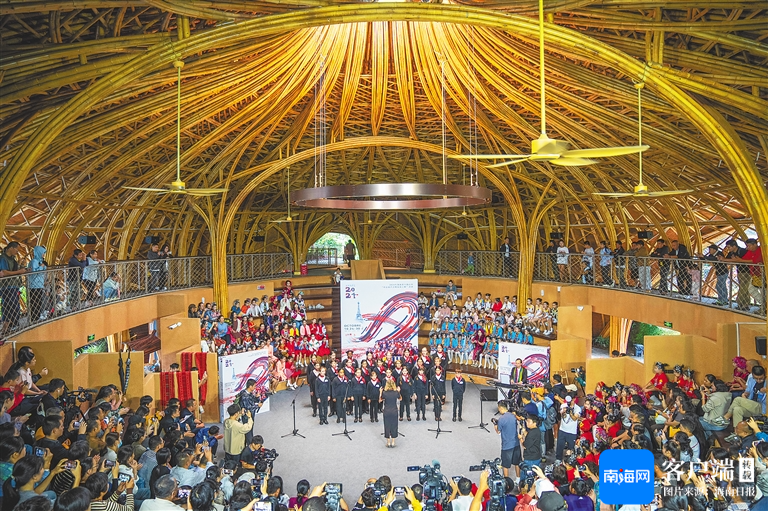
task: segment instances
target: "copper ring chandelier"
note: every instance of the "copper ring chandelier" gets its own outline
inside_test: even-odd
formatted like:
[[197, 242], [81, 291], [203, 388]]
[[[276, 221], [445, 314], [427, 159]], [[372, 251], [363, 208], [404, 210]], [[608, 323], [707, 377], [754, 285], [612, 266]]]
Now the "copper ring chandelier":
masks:
[[490, 189], [484, 187], [465, 185], [429, 183], [378, 183], [353, 185], [323, 186], [303, 189], [293, 193], [291, 199], [295, 205], [314, 208], [356, 210], [409, 210], [451, 208], [486, 204], [491, 201], [492, 193]]

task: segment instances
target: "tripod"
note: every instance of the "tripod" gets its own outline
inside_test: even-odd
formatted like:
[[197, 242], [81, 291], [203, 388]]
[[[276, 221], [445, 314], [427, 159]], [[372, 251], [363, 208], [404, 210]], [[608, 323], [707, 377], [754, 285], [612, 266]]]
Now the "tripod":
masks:
[[344, 400], [343, 415], [344, 431], [339, 433], [332, 434], [332, 436], [339, 436], [343, 435], [347, 437], [351, 441], [350, 433], [354, 433], [354, 430], [348, 431], [347, 428], [347, 418], [346, 407], [347, 397], [349, 386], [347, 383], [347, 388], [345, 389]]
[[481, 429], [486, 431], [490, 433], [489, 429], [485, 426], [489, 425], [483, 422], [483, 402], [482, 393], [476, 383], [471, 376], [467, 376], [469, 380], [479, 392], [480, 402], [480, 421], [479, 425], [475, 426], [468, 427], [468, 429]]
[[[428, 429], [428, 431], [435, 432], [436, 432], [436, 439], [438, 438], [441, 433], [450, 433], [453, 431], [447, 430], [442, 430], [440, 426], [442, 421], [437, 421], [437, 428], [435, 429]], [[434, 386], [432, 386], [433, 399], [438, 400], [440, 400], [440, 398], [437, 394], [435, 390]]]
[[298, 436], [302, 438], [307, 438], [302, 435], [298, 433], [298, 430], [296, 426], [296, 400], [299, 394], [301, 389], [304, 385], [303, 382], [299, 387], [295, 396], [292, 402], [293, 420], [293, 428], [292, 432], [282, 436], [281, 439], [290, 436]]

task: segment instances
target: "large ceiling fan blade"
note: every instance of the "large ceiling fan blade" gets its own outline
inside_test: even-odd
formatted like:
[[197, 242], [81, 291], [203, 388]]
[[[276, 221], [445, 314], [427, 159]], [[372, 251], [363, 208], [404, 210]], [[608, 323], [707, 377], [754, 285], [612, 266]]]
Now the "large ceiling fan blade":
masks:
[[446, 155], [450, 158], [457, 159], [527, 159], [532, 155], [510, 154], [468, 154], [462, 154], [460, 155]]
[[225, 188], [193, 188], [191, 189], [186, 189], [180, 193], [185, 193], [189, 195], [198, 196], [207, 196], [219, 194], [224, 193], [229, 190]]
[[491, 169], [504, 167], [524, 162], [525, 161], [527, 161], [531, 158], [524, 158], [526, 159], [512, 160], [506, 161], [499, 163], [488, 165], [487, 168]]
[[563, 166], [584, 166], [593, 164], [598, 163], [598, 160], [584, 158], [564, 157], [559, 158], [551, 160], [550, 163], [554, 165]]
[[125, 189], [137, 191], [151, 192], [156, 193], [169, 193], [169, 189], [151, 188], [146, 188], [136, 187], [124, 186], [121, 188]]
[[639, 145], [637, 146], [609, 147], [601, 148], [577, 149], [565, 151], [562, 155], [564, 157], [589, 158], [601, 158], [619, 156], [639, 153], [648, 149], [649, 145]]
[[653, 197], [668, 196], [682, 195], [689, 194], [694, 192], [694, 190], [689, 189], [687, 190], [676, 190], [666, 191], [650, 192], [648, 195]]
[[605, 192], [593, 192], [592, 195], [608, 197], [616, 198], [620, 198], [636, 196], [636, 194], [634, 193], [627, 193]]

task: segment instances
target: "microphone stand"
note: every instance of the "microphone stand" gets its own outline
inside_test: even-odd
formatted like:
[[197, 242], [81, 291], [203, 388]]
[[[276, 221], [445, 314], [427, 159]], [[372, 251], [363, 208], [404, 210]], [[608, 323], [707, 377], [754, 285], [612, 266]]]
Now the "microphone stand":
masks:
[[296, 407], [295, 403], [298, 396], [302, 387], [304, 386], [304, 382], [302, 382], [297, 391], [291, 404], [293, 412], [293, 428], [292, 432], [280, 437], [283, 438], [290, 436], [298, 436], [302, 438], [307, 438], [302, 435], [298, 433], [298, 430], [296, 426]]
[[[436, 432], [436, 439], [439, 437], [440, 433], [450, 433], [453, 431], [447, 430], [442, 430], [440, 426], [442, 420], [438, 421], [437, 422], [437, 428], [435, 429], [428, 429], [428, 431], [432, 432]], [[433, 385], [431, 388], [431, 392], [433, 393], [433, 398], [437, 400], [441, 399], [440, 398], [437, 394]]]
[[481, 429], [486, 431], [490, 433], [489, 429], [485, 426], [489, 425], [483, 422], [483, 403], [482, 392], [479, 387], [470, 375], [468, 377], [469, 380], [479, 392], [480, 404], [480, 421], [479, 425], [475, 426], [468, 427], [468, 429]]
[[347, 417], [346, 408], [347, 396], [349, 388], [349, 381], [345, 390], [344, 401], [343, 411], [344, 427], [344, 431], [339, 433], [332, 434], [332, 436], [339, 436], [343, 435], [347, 437], [351, 441], [350, 433], [354, 433], [354, 430], [348, 431], [347, 426]]

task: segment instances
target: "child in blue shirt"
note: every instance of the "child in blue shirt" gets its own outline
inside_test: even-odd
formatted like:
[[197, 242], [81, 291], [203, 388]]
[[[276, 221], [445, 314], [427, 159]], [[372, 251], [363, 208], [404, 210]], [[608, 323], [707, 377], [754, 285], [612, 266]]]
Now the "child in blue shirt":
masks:
[[534, 343], [534, 339], [529, 330], [525, 329], [523, 332], [523, 341], [521, 341], [525, 344], [533, 345]]

